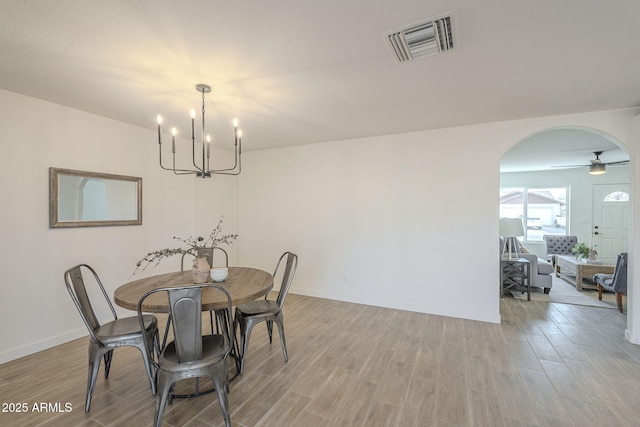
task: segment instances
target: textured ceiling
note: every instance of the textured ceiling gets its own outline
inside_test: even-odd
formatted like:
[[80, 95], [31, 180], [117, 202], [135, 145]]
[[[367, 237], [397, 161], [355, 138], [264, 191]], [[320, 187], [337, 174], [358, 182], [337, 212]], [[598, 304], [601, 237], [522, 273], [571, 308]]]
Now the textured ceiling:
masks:
[[[193, 89], [197, 83], [210, 84], [214, 91], [207, 97], [208, 127], [220, 143], [231, 139], [230, 122], [238, 115], [244, 132], [243, 149], [250, 150], [534, 117], [640, 106], [640, 31], [640, 1], [563, 0], [513, 1], [444, 0], [335, 0], [311, 1], [289, 0], [187, 1], [163, 0], [1, 0], [0, 5], [0, 88], [152, 129], [158, 112], [165, 117], [166, 123], [186, 130], [189, 109], [200, 106], [200, 94]], [[394, 60], [381, 34], [454, 9], [458, 16], [454, 51], [401, 65]]]

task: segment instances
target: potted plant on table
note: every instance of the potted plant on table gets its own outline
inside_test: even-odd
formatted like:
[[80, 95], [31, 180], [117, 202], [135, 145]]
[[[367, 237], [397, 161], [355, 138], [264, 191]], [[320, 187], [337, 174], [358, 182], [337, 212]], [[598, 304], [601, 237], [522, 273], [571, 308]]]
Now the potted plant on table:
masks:
[[587, 259], [592, 260], [596, 259], [597, 253], [594, 246], [593, 248], [589, 246], [586, 243], [582, 242], [576, 244], [572, 249], [572, 253], [575, 254], [577, 259]]
[[172, 238], [185, 244], [187, 248], [167, 248], [150, 252], [137, 262], [134, 276], [139, 269], [143, 271], [150, 265], [158, 265], [163, 259], [171, 257], [175, 255], [184, 255], [188, 254], [194, 256], [194, 265], [192, 271], [195, 283], [201, 283], [206, 282], [209, 275], [210, 266], [207, 261], [200, 253], [202, 249], [219, 247], [233, 243], [238, 236], [237, 234], [222, 234], [222, 230], [223, 218], [221, 218], [216, 226], [206, 239], [202, 237], [195, 238], [191, 236], [187, 238], [177, 237]]

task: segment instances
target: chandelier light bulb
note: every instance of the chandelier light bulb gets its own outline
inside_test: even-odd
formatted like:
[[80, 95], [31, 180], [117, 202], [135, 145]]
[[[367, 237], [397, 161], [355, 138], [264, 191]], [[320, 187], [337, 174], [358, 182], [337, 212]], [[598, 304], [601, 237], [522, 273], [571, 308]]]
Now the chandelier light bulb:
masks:
[[233, 122], [233, 126], [237, 128], [239, 123], [237, 118], [234, 118]]
[[[172, 152], [175, 157], [176, 150], [175, 143], [175, 138], [177, 133], [177, 129], [174, 127], [173, 126], [171, 130], [172, 136]], [[175, 161], [175, 158], [174, 159]]]
[[196, 116], [195, 109], [191, 109], [190, 113], [191, 119], [195, 119]]
[[161, 115], [158, 115], [157, 117], [157, 121], [158, 125], [161, 125], [163, 121], [163, 119]]

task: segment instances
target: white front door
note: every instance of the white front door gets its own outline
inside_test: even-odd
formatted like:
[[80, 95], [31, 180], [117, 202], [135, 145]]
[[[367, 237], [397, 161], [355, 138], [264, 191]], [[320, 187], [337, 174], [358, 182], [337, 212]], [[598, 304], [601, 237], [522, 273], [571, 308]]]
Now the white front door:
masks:
[[596, 247], [599, 258], [610, 263], [615, 263], [617, 255], [628, 250], [628, 242], [630, 222], [629, 184], [595, 184], [593, 188], [593, 243]]

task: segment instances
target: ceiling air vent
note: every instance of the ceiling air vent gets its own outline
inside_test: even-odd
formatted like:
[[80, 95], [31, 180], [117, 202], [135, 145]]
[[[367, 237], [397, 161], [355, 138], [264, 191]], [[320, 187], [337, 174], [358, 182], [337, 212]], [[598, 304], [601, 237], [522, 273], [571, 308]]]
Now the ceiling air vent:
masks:
[[454, 45], [453, 34], [454, 14], [450, 13], [445, 15], [423, 21], [393, 32], [384, 34], [396, 58], [399, 62], [403, 62], [420, 59], [453, 49]]

